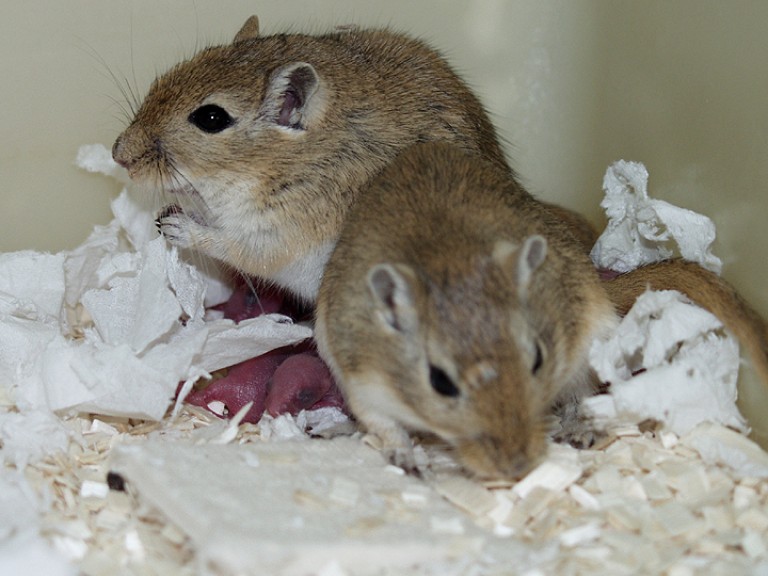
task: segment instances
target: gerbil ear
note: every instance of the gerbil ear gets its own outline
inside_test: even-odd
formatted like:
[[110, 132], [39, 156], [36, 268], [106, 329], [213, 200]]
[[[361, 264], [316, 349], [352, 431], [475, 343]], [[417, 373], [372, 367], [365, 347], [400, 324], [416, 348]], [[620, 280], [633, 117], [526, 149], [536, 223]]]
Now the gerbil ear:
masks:
[[547, 252], [547, 240], [543, 237], [538, 235], [534, 235], [527, 238], [520, 250], [517, 263], [517, 278], [519, 289], [524, 290], [528, 288], [533, 274], [545, 260]]
[[525, 296], [533, 274], [545, 260], [547, 252], [547, 240], [543, 237], [536, 234], [527, 238], [521, 247], [506, 240], [498, 240], [494, 247], [492, 257], [501, 268], [512, 272], [520, 295]]
[[232, 43], [235, 44], [240, 42], [257, 38], [259, 34], [259, 18], [255, 15], [251, 15], [246, 21], [236, 35]]
[[303, 131], [321, 111], [321, 107], [317, 93], [320, 83], [319, 77], [313, 66], [304, 62], [297, 62], [280, 67], [273, 75], [270, 81], [264, 103], [262, 114], [271, 119], [278, 125]]
[[414, 275], [411, 269], [404, 265], [378, 264], [370, 268], [367, 277], [368, 287], [374, 299], [374, 303], [377, 309], [377, 320], [384, 323], [388, 327], [399, 332], [414, 332], [418, 322], [413, 292]]

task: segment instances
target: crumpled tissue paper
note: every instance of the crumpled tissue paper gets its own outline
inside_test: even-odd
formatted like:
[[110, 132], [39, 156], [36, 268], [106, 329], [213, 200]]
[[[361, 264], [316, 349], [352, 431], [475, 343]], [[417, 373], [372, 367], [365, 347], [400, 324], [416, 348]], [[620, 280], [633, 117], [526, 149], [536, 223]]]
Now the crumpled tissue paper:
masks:
[[[210, 372], [311, 337], [311, 329], [274, 314], [234, 323], [230, 320], [206, 318], [206, 307], [225, 301], [231, 291], [212, 264], [197, 269], [181, 259], [177, 250], [156, 233], [153, 213], [126, 188], [111, 205], [116, 218], [108, 225], [96, 227], [88, 239], [75, 250], [50, 255], [26, 251], [0, 255], [0, 367], [6, 394], [21, 413], [49, 413], [83, 412], [155, 420], [161, 419], [168, 409], [179, 383], [207, 376]], [[79, 166], [125, 179], [123, 172], [112, 160], [105, 146], [82, 147], [79, 156]], [[0, 413], [0, 427], [8, 428], [11, 415]], [[24, 455], [15, 455], [16, 462], [25, 461]], [[48, 421], [55, 429], [55, 417]]]
[[600, 268], [621, 272], [627, 272], [645, 264], [672, 257], [678, 251], [681, 256], [719, 274], [723, 264], [710, 250], [715, 238], [715, 227], [713, 222], [705, 216], [670, 204], [661, 200], [650, 198], [647, 191], [648, 171], [642, 163], [621, 160], [608, 167], [602, 184], [606, 195], [600, 205], [606, 212], [608, 223], [606, 229], [594, 246], [591, 255], [594, 262]]
[[[408, 568], [421, 563], [445, 562], [441, 575], [459, 573], [447, 568], [467, 555], [477, 556], [495, 543], [486, 543], [482, 530], [463, 519], [460, 512], [434, 493], [416, 506], [409, 506], [400, 495], [423, 488], [423, 482], [393, 467], [387, 467], [382, 455], [354, 438], [342, 437], [320, 442], [294, 441], [218, 446], [150, 441], [136, 446], [123, 445], [116, 449], [112, 461], [113, 469], [125, 477], [139, 480], [142, 494], [188, 532], [201, 559], [210, 563], [218, 574], [269, 574], [291, 576], [314, 574], [353, 574], [410, 573]], [[521, 543], [504, 541], [499, 547], [506, 557], [521, 563], [529, 553]]]
[[586, 404], [601, 415], [615, 417], [616, 413], [633, 414], [636, 421], [651, 418], [664, 422], [669, 429], [679, 435], [686, 434], [701, 422], [716, 422], [746, 432], [748, 428], [736, 405], [739, 350], [737, 341], [723, 332], [721, 322], [707, 311], [694, 305], [677, 291], [656, 291], [643, 294], [620, 324], [614, 336], [606, 341], [596, 341], [591, 349], [590, 360], [602, 382], [610, 382], [610, 395], [587, 399]]
[[0, 574], [9, 575], [32, 574], [45, 574], [49, 576], [74, 576], [79, 573], [75, 566], [65, 562], [41, 535], [39, 529], [39, 516], [43, 511], [34, 493], [30, 488], [21, 472], [7, 473], [0, 475], [0, 533]]
[[[686, 297], [675, 291], [650, 291], [639, 298], [610, 339], [593, 343], [589, 360], [602, 382], [610, 382], [610, 394], [587, 399], [585, 405], [597, 416], [612, 418], [618, 414], [631, 415], [636, 422], [647, 417], [657, 419], [677, 434], [685, 434], [704, 422], [716, 422], [747, 433], [748, 426], [736, 407], [739, 347], [715, 316], [691, 303]], [[608, 226], [595, 245], [591, 255], [597, 267], [623, 272], [674, 256], [669, 244], [676, 243], [681, 256], [718, 273], [722, 263], [710, 250], [715, 237], [714, 224], [705, 216], [649, 197], [647, 190], [648, 173], [643, 163], [619, 161], [608, 168], [604, 178], [605, 197], [601, 204], [609, 219]]]

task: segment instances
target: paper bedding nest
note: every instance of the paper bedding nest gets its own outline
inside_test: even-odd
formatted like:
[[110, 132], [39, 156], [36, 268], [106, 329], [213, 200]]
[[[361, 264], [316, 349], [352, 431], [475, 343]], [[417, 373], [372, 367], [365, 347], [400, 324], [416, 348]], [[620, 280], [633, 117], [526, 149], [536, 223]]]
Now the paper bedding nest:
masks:
[[[105, 422], [128, 418], [172, 424], [183, 410], [181, 402], [196, 382], [218, 370], [311, 338], [311, 328], [274, 313], [234, 322], [211, 311], [231, 296], [232, 286], [213, 264], [194, 267], [156, 233], [154, 211], [143, 205], [104, 146], [83, 146], [77, 159], [80, 167], [121, 179], [127, 187], [113, 203], [114, 221], [97, 227], [81, 247], [56, 254], [21, 252], [0, 255], [0, 437], [4, 466], [0, 482], [0, 571], [50, 559], [49, 573], [73, 573], [59, 558], [82, 560], [88, 555], [72, 536], [40, 538], [52, 495], [36, 493], [25, 474], [30, 468], [72, 451], [72, 443], [85, 442], [68, 420], [86, 414], [97, 431], [117, 430]], [[445, 499], [433, 499], [428, 485], [387, 469], [377, 453], [348, 437], [318, 443], [262, 444], [256, 453], [222, 446], [181, 446], [168, 434], [173, 441], [156, 438], [115, 448], [109, 465], [135, 484], [139, 492], [179, 525], [196, 550], [197, 562], [233, 573], [269, 569], [268, 573], [370, 573], [377, 567], [443, 566], [447, 558], [493, 558], [495, 548], [481, 529], [467, 527], [457, 510], [472, 508], [473, 519], [483, 528], [478, 508], [493, 517], [483, 521], [497, 537], [520, 534], [505, 521], [503, 499], [456, 475], [432, 485]], [[705, 462], [728, 467], [735, 475], [768, 479], [768, 456], [746, 438], [747, 424], [735, 405], [740, 351], [718, 320], [674, 292], [649, 292], [639, 299], [610, 341], [594, 345], [590, 360], [603, 381], [611, 381], [610, 393], [586, 400], [586, 407], [609, 428], [650, 419], [660, 422], [670, 447], [682, 436]], [[622, 272], [677, 253], [719, 273], [720, 261], [710, 252], [716, 230], [707, 218], [647, 196], [647, 170], [640, 164], [621, 161], [608, 168], [604, 183], [608, 226], [591, 254], [597, 266]], [[510, 490], [520, 501], [543, 490], [573, 490], [583, 471], [566, 447], [554, 447], [552, 457]], [[308, 427], [317, 431], [343, 424], [347, 418], [338, 408], [324, 408], [296, 416], [264, 417], [256, 429], [260, 439], [303, 438]], [[410, 528], [365, 527], [371, 516], [352, 509], [382, 510], [377, 490], [400, 490], [414, 510], [429, 509], [423, 520], [412, 514]], [[197, 435], [197, 444], [233, 442], [245, 409], [229, 423], [210, 420], [210, 433]], [[326, 477], [329, 501], [344, 509], [333, 513], [306, 484], [308, 474], [328, 473], [330, 461], [338, 472]], [[241, 510], [251, 486], [238, 488], [246, 474], [271, 488], [274, 498], [254, 503], [248, 513]], [[264, 517], [305, 543], [300, 553], [275, 541], [273, 526]], [[531, 567], [541, 566], [531, 553], [506, 544], [502, 556], [523, 555]], [[592, 523], [570, 537], [591, 542], [601, 531]], [[348, 535], [370, 531], [375, 537], [340, 541], [337, 529]], [[321, 510], [312, 522], [301, 516], [308, 503]], [[756, 559], [765, 539], [751, 540]], [[258, 562], [246, 552], [260, 543]], [[554, 481], [545, 471], [556, 461]], [[575, 499], [590, 500], [577, 489]]]

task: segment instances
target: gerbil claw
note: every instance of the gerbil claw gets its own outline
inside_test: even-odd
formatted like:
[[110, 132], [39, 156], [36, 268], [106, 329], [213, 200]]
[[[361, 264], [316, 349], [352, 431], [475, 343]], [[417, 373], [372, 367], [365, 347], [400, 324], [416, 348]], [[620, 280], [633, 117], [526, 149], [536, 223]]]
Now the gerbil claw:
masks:
[[364, 437], [364, 442], [373, 448], [382, 452], [391, 464], [404, 470], [407, 474], [421, 477], [411, 439], [403, 428], [391, 421], [382, 419], [377, 421], [367, 421], [368, 432]]
[[389, 451], [389, 459], [392, 464], [404, 470], [409, 475], [421, 478], [422, 474], [417, 465], [413, 451], [411, 447], [403, 448], [396, 448]]
[[169, 216], [182, 213], [182, 210], [180, 206], [173, 204], [164, 207], [159, 213], [157, 217], [154, 222], [156, 227], [158, 231], [162, 233], [163, 224], [163, 220]]
[[554, 434], [553, 439], [559, 443], [566, 443], [577, 449], [586, 449], [591, 448], [604, 438], [607, 437], [605, 433], [599, 430], [595, 429], [591, 421], [587, 419], [580, 419], [580, 420], [568, 422], [561, 430]]
[[207, 227], [203, 226], [186, 212], [176, 205], [169, 205], [162, 210], [155, 221], [155, 223], [161, 235], [167, 239], [170, 243], [182, 249], [194, 247], [197, 242], [203, 242], [207, 237], [209, 230]]
[[559, 443], [566, 443], [577, 449], [586, 449], [591, 448], [607, 437], [606, 433], [595, 428], [594, 421], [589, 417], [581, 412], [579, 401], [572, 401], [557, 406], [554, 410], [554, 414], [559, 417], [560, 429], [553, 434], [553, 440]]
[[180, 206], [175, 204], [171, 204], [166, 206], [162, 209], [158, 215], [157, 219], [155, 221], [156, 223], [165, 218], [171, 215], [178, 214], [183, 212]]

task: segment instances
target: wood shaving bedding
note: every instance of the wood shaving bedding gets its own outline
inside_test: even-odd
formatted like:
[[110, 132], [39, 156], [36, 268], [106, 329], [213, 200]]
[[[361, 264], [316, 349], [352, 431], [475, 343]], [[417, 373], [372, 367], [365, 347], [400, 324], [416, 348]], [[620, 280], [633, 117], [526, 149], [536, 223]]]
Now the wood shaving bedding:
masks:
[[[519, 483], [482, 485], [462, 475], [436, 448], [425, 446], [429, 470], [400, 494], [387, 496], [394, 502], [381, 517], [368, 517], [355, 528], [357, 534], [372, 533], [388, 522], [428, 518], [431, 532], [439, 539], [477, 529], [483, 538], [483, 549], [441, 561], [418, 562], [406, 571], [388, 572], [374, 568], [370, 574], [588, 574], [625, 574], [652, 573], [679, 576], [698, 574], [768, 574], [768, 482], [763, 478], [741, 474], [726, 465], [705, 463], [686, 438], [624, 426], [623, 433], [602, 449], [581, 451], [554, 445], [547, 460]], [[229, 425], [194, 407], [185, 407], [173, 422], [145, 423], [122, 419], [68, 418], [65, 425], [74, 433], [68, 452], [54, 455], [26, 468], [24, 475], [48, 509], [42, 519], [42, 534], [56, 549], [75, 562], [80, 573], [90, 576], [113, 574], [182, 574], [218, 573], [200, 554], [195, 542], [142, 495], [139, 483], [128, 477], [125, 492], [109, 489], [110, 456], [115, 446], [140, 446], [153, 440], [190, 440], [203, 445], [223, 436]], [[324, 494], [311, 491], [294, 495], [308, 509], [332, 506], [353, 508], [365, 500], [366, 486], [334, 474], [334, 461], [326, 464], [330, 490]], [[263, 445], [263, 426], [241, 425], [232, 439], [233, 445]], [[344, 557], [336, 563], [317, 567], [317, 574], [354, 575], [345, 568]], [[500, 551], [515, 544], [526, 550], [521, 564], [508, 564], [509, 556]], [[434, 514], [432, 503], [440, 497], [451, 504], [457, 516]], [[285, 443], [285, 459], [262, 464], [280, 468], [292, 460], [292, 443]], [[389, 468], [382, 459], [382, 475]]]

